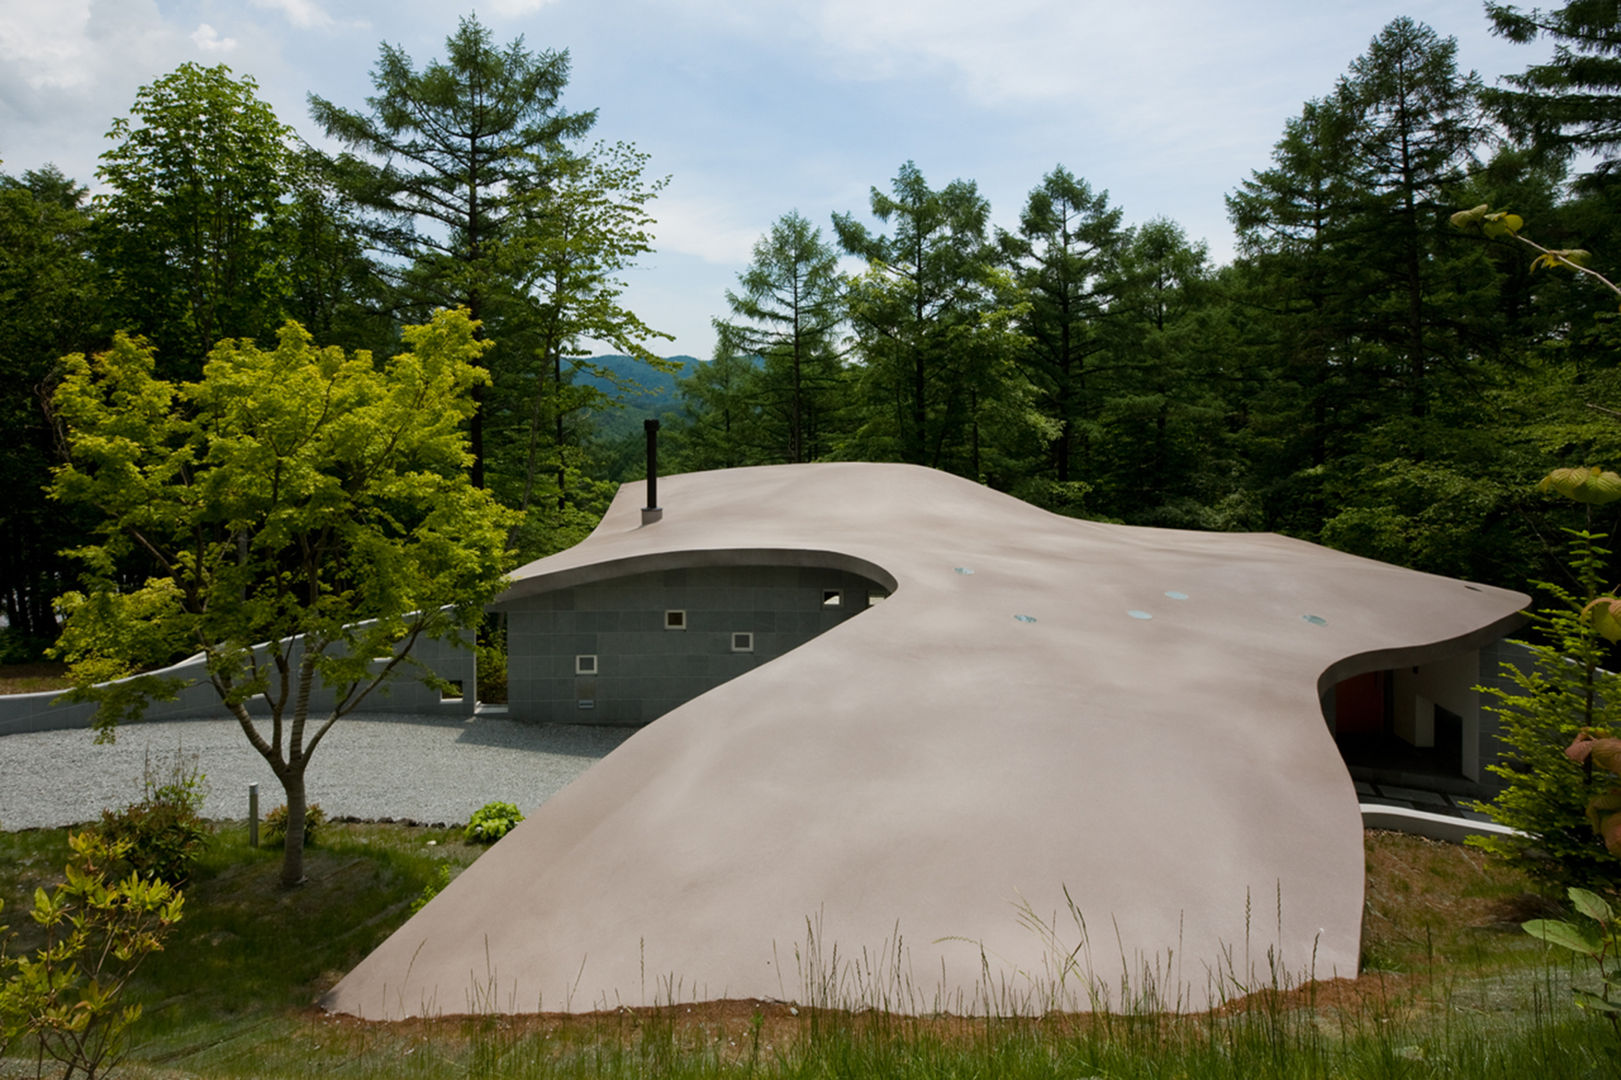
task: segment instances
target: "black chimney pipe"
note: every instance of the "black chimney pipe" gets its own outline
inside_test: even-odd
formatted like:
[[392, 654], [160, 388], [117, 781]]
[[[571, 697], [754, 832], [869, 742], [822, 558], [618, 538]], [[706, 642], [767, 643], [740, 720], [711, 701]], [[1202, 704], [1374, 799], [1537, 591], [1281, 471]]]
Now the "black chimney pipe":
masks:
[[658, 465], [657, 446], [660, 423], [659, 419], [645, 419], [644, 426], [646, 441], [646, 480], [647, 504], [642, 510], [642, 524], [646, 525], [659, 520], [662, 516], [662, 509], [658, 506], [657, 493]]

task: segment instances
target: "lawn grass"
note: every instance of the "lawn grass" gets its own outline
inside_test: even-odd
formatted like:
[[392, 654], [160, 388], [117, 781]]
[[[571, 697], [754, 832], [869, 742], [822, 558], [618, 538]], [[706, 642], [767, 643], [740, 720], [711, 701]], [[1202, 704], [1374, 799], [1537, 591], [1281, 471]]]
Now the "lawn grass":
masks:
[[20, 694], [67, 689], [71, 684], [66, 676], [67, 664], [39, 662], [18, 664], [0, 664], [0, 695]]
[[[1368, 882], [1362, 977], [1256, 994], [1202, 1014], [1058, 1015], [1009, 1019], [910, 1016], [818, 1009], [786, 1002], [735, 1001], [562, 1016], [477, 1016], [383, 1024], [325, 1015], [313, 1002], [408, 916], [412, 901], [448, 867], [457, 872], [485, 850], [462, 843], [459, 832], [392, 825], [336, 824], [306, 856], [310, 884], [289, 894], [277, 886], [278, 852], [248, 849], [242, 826], [224, 826], [187, 888], [186, 915], [165, 952], [148, 960], [133, 991], [145, 1007], [135, 1053], [122, 1071], [134, 1078], [246, 1077], [814, 1077], [1205, 1078], [1452, 1077], [1553, 1079], [1621, 1074], [1615, 1037], [1608, 1026], [1571, 1006], [1569, 986], [1594, 981], [1517, 928], [1543, 907], [1516, 875], [1470, 849], [1388, 833], [1367, 833]], [[33, 887], [53, 881], [67, 857], [65, 829], [0, 833], [0, 890], [15, 930]]]

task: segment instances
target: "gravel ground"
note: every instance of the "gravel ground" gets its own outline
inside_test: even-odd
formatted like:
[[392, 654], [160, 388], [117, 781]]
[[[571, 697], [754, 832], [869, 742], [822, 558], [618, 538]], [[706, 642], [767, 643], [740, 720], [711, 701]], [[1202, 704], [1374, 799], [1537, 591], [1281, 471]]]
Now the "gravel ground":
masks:
[[[626, 739], [635, 729], [568, 725], [528, 725], [491, 717], [451, 720], [395, 715], [367, 715], [340, 720], [318, 747], [307, 774], [308, 796], [331, 816], [410, 819], [426, 823], [464, 823], [473, 811], [492, 800], [512, 801], [527, 814]], [[88, 729], [0, 736], [0, 830], [69, 825], [97, 818], [102, 809], [119, 807], [139, 799], [148, 755], [159, 776], [168, 776], [178, 754], [195, 758], [208, 783], [204, 816], [221, 819], [246, 818], [248, 784], [258, 782], [261, 814], [284, 801], [279, 783], [233, 721], [188, 720], [134, 724], [120, 729], [116, 743], [96, 746]]]

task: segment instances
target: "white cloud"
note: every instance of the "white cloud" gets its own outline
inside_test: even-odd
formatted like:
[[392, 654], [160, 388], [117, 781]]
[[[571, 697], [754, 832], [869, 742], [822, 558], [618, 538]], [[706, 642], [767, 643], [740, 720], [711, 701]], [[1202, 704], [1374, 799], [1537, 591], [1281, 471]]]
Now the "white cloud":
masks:
[[0, 67], [11, 71], [5, 83], [22, 83], [33, 91], [82, 85], [91, 77], [83, 63], [86, 53], [85, 33], [91, 15], [89, 0], [81, 0], [41, 5], [29, 0], [0, 0]]
[[221, 37], [213, 26], [207, 23], [200, 23], [190, 36], [191, 41], [205, 52], [216, 53], [228, 53], [235, 50], [238, 44], [236, 39], [231, 37]]
[[706, 196], [685, 196], [674, 190], [683, 178], [677, 177], [670, 191], [666, 191], [651, 207], [657, 222], [655, 229], [655, 249], [660, 253], [692, 255], [711, 263], [730, 265], [746, 264], [752, 257], [753, 246], [770, 224], [762, 226], [739, 211], [734, 203]]
[[489, 9], [494, 15], [502, 17], [514, 17], [532, 14], [549, 5], [557, 0], [493, 0], [489, 5]]
[[333, 26], [336, 21], [313, 0], [251, 0], [255, 7], [277, 11], [284, 15], [293, 26], [302, 29], [325, 29]]

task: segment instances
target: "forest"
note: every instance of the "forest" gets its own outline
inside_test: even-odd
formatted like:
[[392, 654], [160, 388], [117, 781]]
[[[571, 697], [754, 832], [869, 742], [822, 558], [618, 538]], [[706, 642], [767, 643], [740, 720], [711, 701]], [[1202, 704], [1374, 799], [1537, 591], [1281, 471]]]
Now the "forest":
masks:
[[[0, 661], [36, 659], [60, 634], [58, 597], [74, 587], [94, 516], [47, 494], [64, 438], [50, 402], [68, 354], [106, 351], [119, 331], [146, 338], [163, 379], [194, 380], [220, 340], [272, 341], [294, 319], [321, 345], [368, 351], [379, 361], [404, 349], [402, 329], [459, 306], [478, 321], [488, 375], [468, 424], [474, 481], [520, 515], [509, 536], [515, 564], [574, 544], [596, 523], [620, 481], [639, 478], [641, 387], [676, 380], [661, 413], [668, 472], [820, 460], [905, 461], [960, 474], [1063, 515], [1166, 528], [1274, 531], [1405, 566], [1515, 588], [1559, 577], [1562, 529], [1594, 524], [1579, 506], [1538, 494], [1537, 481], [1557, 465], [1621, 465], [1621, 322], [1607, 277], [1621, 262], [1621, 29], [1615, 0], [1572, 0], [1550, 12], [1486, 4], [1495, 34], [1554, 43], [1553, 58], [1490, 86], [1458, 65], [1454, 40], [1413, 19], [1394, 19], [1280, 131], [1273, 152], [1226, 196], [1238, 254], [1221, 266], [1173, 220], [1130, 221], [1108, 195], [1060, 163], [1032, 182], [1014, 230], [998, 228], [973, 179], [928, 177], [910, 160], [872, 185], [870, 201], [819, 224], [789, 210], [756, 243], [752, 262], [716, 305], [714, 356], [684, 364], [657, 354], [662, 336], [627, 307], [622, 274], [650, 251], [662, 179], [635, 145], [590, 141], [596, 114], [562, 108], [569, 54], [502, 43], [468, 16], [428, 63], [383, 45], [363, 109], [310, 96], [310, 123], [342, 152], [318, 152], [230, 69], [188, 63], [147, 85], [112, 127], [96, 190], [49, 167], [0, 178], [0, 510]], [[1454, 225], [1455, 213], [1484, 205], [1524, 221], [1517, 234]], [[1565, 256], [1537, 265], [1529, 241]], [[123, 574], [143, 578], [137, 552]]]

